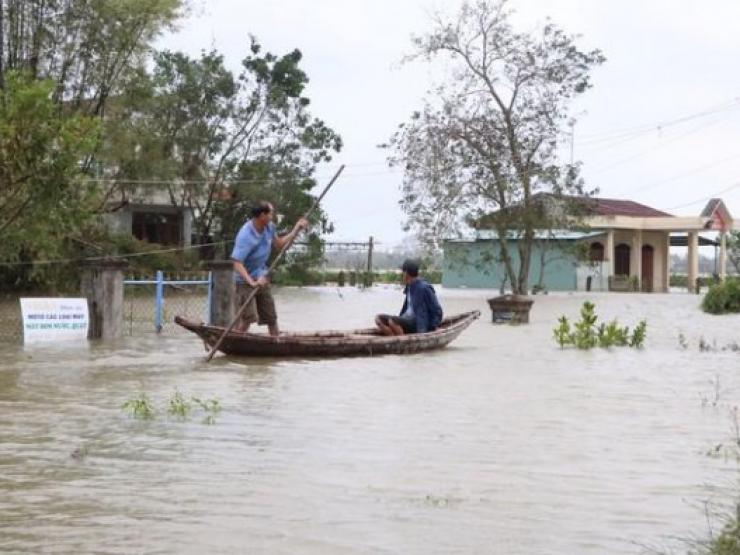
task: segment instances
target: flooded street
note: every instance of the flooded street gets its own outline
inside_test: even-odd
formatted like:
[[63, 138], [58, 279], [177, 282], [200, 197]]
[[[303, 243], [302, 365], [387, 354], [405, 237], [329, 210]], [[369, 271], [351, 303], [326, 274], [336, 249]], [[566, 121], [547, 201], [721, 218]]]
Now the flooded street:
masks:
[[[699, 297], [686, 295], [566, 294], [536, 297], [530, 326], [492, 326], [485, 300], [493, 291], [442, 291], [440, 297], [447, 314], [480, 308], [484, 315], [445, 350], [417, 355], [327, 360], [270, 360], [217, 358], [207, 365], [202, 344], [192, 335], [128, 337], [115, 344], [93, 344], [83, 349], [0, 347], [0, 549], [14, 552], [197, 553], [513, 553], [604, 554], [641, 553], [641, 545], [674, 546], [672, 538], [706, 533], [702, 501], [732, 499], [739, 474], [736, 462], [705, 456], [711, 447], [734, 439], [729, 410], [740, 402], [740, 352], [699, 352], [700, 337], [721, 346], [740, 339], [740, 316], [711, 317], [698, 310]], [[278, 289], [276, 297], [283, 330], [366, 327], [376, 312], [397, 311], [403, 299], [398, 289]], [[584, 299], [595, 300], [598, 315], [633, 326], [642, 318], [649, 320], [646, 350], [560, 351], [551, 336], [560, 313], [575, 318]], [[166, 413], [167, 402], [176, 390], [188, 397], [218, 398], [223, 409], [210, 426], [196, 412], [184, 422]], [[151, 422], [130, 418], [120, 405], [144, 391], [159, 411]], [[681, 332], [690, 346], [684, 350], [678, 342]]]

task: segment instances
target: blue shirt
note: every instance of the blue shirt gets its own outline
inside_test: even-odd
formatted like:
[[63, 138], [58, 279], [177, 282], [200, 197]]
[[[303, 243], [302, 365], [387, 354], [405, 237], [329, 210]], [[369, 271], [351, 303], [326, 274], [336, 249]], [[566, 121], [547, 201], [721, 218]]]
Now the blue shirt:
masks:
[[[271, 222], [265, 227], [261, 233], [256, 230], [251, 219], [241, 227], [236, 236], [234, 247], [231, 254], [232, 259], [243, 263], [249, 274], [255, 280], [267, 274], [267, 261], [271, 252], [272, 246], [272, 242], [275, 236], [275, 225]], [[235, 273], [235, 281], [239, 283], [244, 283], [243, 278], [237, 273]]]

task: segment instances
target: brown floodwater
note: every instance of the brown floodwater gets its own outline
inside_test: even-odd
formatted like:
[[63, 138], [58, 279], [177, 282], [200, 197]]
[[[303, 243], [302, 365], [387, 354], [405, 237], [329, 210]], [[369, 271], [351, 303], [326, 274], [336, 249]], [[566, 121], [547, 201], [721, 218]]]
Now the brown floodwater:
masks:
[[[440, 295], [447, 313], [479, 308], [485, 315], [445, 350], [417, 355], [327, 360], [270, 360], [217, 358], [205, 364], [203, 346], [193, 335], [145, 335], [80, 348], [0, 346], [0, 552], [189, 553], [519, 553], [602, 554], [641, 553], [641, 545], [677, 546], [675, 538], [705, 534], [704, 500], [731, 501], [737, 492], [738, 465], [733, 458], [705, 456], [710, 447], [734, 441], [730, 409], [740, 402], [740, 352], [700, 352], [700, 337], [720, 347], [740, 340], [740, 316], [711, 317], [700, 312], [696, 295], [553, 295], [537, 297], [529, 327], [493, 326], [484, 300], [493, 292], [443, 290]], [[403, 300], [398, 288], [352, 289], [310, 288], [279, 290], [276, 295], [283, 329], [290, 330], [368, 326], [376, 312], [395, 311]], [[647, 348], [561, 352], [551, 337], [559, 314], [576, 315], [584, 298], [594, 299], [599, 314], [634, 326], [641, 317], [648, 320]], [[186, 421], [166, 414], [167, 403], [176, 390], [186, 397], [218, 398], [223, 409], [209, 426], [195, 409]], [[120, 405], [144, 391], [159, 412], [150, 422], [131, 418]], [[681, 348], [679, 334], [690, 344]]]

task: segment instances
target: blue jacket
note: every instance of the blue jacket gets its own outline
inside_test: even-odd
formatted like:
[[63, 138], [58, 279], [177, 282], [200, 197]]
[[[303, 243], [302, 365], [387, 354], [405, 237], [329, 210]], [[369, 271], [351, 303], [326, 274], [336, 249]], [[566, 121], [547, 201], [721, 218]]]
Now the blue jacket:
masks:
[[433, 287], [427, 282], [420, 278], [416, 278], [408, 284], [404, 290], [405, 299], [400, 314], [403, 314], [406, 310], [409, 296], [410, 295], [413, 312], [416, 319], [417, 333], [422, 333], [435, 330], [440, 324], [443, 316], [443, 312]]

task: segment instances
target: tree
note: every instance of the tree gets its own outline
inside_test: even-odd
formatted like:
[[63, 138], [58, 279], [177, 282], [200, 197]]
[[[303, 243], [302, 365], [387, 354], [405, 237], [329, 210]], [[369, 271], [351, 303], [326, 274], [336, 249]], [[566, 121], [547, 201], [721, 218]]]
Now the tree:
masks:
[[[67, 114], [58, 110], [52, 99], [55, 84], [51, 80], [35, 81], [26, 75], [10, 72], [5, 74], [4, 88], [0, 92], [0, 230], [3, 240], [0, 244], [0, 260], [10, 263], [61, 256], [70, 237], [78, 236], [82, 228], [93, 220], [96, 188], [83, 181], [79, 161], [92, 152], [98, 136], [98, 123], [90, 117]], [[36, 268], [36, 273], [42, 272], [42, 268]]]
[[56, 102], [87, 114], [102, 116], [109, 97], [120, 92], [129, 83], [135, 69], [140, 66], [152, 41], [181, 15], [184, 0], [0, 0], [0, 87], [5, 71], [23, 71], [33, 79], [50, 79], [54, 81], [53, 97]]
[[59, 266], [6, 265], [46, 258], [74, 258], [79, 252], [75, 245], [97, 225], [96, 211], [101, 204], [97, 186], [82, 178], [100, 143], [100, 124], [110, 99], [131, 85], [143, 68], [151, 42], [179, 17], [184, 0], [0, 0], [0, 229], [3, 233], [0, 258], [4, 263], [1, 283], [18, 286], [41, 286], [60, 280]]
[[260, 44], [253, 37], [249, 53], [242, 62], [242, 71], [236, 76], [225, 67], [223, 57], [215, 51], [204, 52], [198, 60], [181, 53], [161, 52], [155, 55], [155, 66], [146, 86], [143, 75], [139, 86], [123, 101], [117, 127], [110, 132], [106, 158], [117, 184], [108, 197], [137, 194], [136, 182], [141, 179], [154, 179], [163, 183], [171, 204], [191, 211], [198, 236], [204, 239], [211, 237], [220, 229], [231, 235], [236, 221], [243, 222], [249, 207], [260, 198], [271, 199], [294, 217], [311, 204], [310, 190], [316, 185], [312, 176], [316, 163], [331, 160], [331, 153], [341, 150], [341, 138], [320, 119], [312, 118], [308, 110], [310, 100], [302, 94], [309, 78], [300, 67], [301, 53], [297, 49], [282, 56], [262, 52]]
[[[392, 136], [390, 163], [405, 168], [401, 203], [409, 225], [428, 240], [439, 241], [441, 237], [459, 234], [465, 222], [473, 223], [485, 215], [497, 233], [500, 258], [514, 293], [527, 293], [531, 255], [536, 229], [551, 228], [551, 217], [561, 222], [570, 212], [564, 194], [584, 195], [583, 184], [578, 176], [579, 164], [559, 164], [557, 154], [562, 127], [568, 118], [570, 101], [590, 87], [590, 71], [605, 60], [600, 51], [581, 52], [572, 38], [548, 21], [536, 35], [516, 32], [510, 23], [505, 0], [483, 0], [464, 4], [454, 21], [437, 14], [430, 33], [414, 39], [415, 51], [407, 60], [442, 58], [449, 63], [448, 77], [429, 94], [422, 108]], [[550, 193], [552, 213], [542, 213], [541, 192]], [[517, 239], [518, 268], [511, 253], [511, 239]]]
[[726, 241], [727, 253], [727, 257], [734, 268], [734, 272], [740, 276], [740, 231], [732, 231], [728, 233]]

